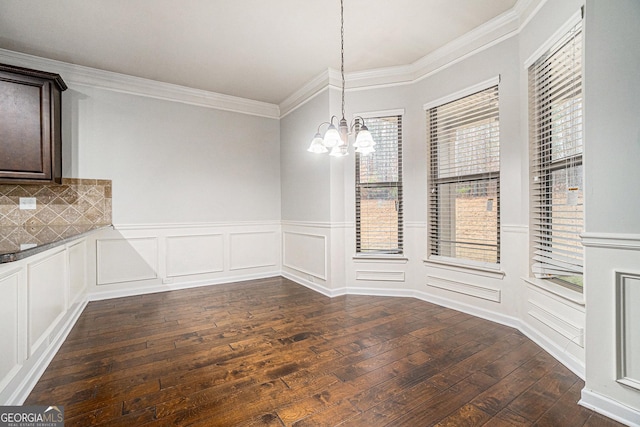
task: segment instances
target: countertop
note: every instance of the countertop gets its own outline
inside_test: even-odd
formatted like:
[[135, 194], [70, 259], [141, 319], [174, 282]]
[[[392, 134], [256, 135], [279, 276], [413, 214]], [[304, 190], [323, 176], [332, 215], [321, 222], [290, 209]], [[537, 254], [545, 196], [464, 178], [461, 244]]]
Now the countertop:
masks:
[[0, 226], [0, 264], [7, 263], [23, 259], [52, 248], [62, 245], [71, 241], [85, 236], [96, 231], [112, 227], [111, 225], [82, 224], [80, 225], [62, 225], [40, 226]]

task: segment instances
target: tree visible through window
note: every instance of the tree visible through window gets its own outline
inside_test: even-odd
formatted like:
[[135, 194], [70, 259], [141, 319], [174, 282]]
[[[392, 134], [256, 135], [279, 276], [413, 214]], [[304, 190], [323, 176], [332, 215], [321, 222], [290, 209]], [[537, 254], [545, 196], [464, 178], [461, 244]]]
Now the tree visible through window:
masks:
[[376, 144], [374, 153], [366, 154], [356, 153], [356, 252], [361, 253], [374, 253], [399, 254], [403, 252], [402, 216], [402, 115], [396, 115], [387, 117], [367, 118], [366, 124]]
[[490, 263], [498, 263], [500, 259], [500, 207], [498, 86], [490, 88], [428, 110], [429, 134], [429, 247], [429, 255]]
[[583, 229], [583, 197], [584, 191], [582, 157], [582, 24], [578, 23], [558, 42], [529, 67], [529, 96], [531, 167], [531, 221], [532, 271], [535, 277], [555, 280], [572, 285], [582, 286], [583, 250], [580, 240], [580, 234]]

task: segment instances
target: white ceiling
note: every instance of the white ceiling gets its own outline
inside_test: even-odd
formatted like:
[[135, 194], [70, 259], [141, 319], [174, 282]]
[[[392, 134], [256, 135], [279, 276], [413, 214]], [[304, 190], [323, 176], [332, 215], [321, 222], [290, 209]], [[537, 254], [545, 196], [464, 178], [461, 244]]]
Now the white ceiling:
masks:
[[[340, 69], [340, 0], [0, 0], [0, 48], [114, 72], [255, 100], [278, 104], [298, 89], [328, 68]], [[351, 72], [410, 64], [513, 8], [517, 0], [345, 0], [345, 70]]]

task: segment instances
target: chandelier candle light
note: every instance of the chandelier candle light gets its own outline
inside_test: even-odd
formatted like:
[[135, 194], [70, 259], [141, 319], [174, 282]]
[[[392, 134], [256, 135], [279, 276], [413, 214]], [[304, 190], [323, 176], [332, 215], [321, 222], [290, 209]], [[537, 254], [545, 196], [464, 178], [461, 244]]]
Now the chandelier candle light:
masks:
[[[329, 122], [324, 122], [319, 125], [316, 133], [307, 151], [314, 153], [326, 153], [330, 151], [330, 156], [340, 157], [348, 155], [348, 137], [355, 131], [356, 138], [353, 145], [356, 149], [355, 151], [364, 155], [373, 153], [375, 143], [370, 132], [364, 123], [364, 119], [358, 116], [354, 119], [353, 123], [349, 126], [345, 117], [345, 85], [344, 62], [344, 0], [341, 0], [341, 73], [342, 117], [339, 121], [337, 129], [334, 120], [338, 117], [332, 116]], [[328, 125], [327, 129], [323, 137], [320, 130], [323, 125]]]

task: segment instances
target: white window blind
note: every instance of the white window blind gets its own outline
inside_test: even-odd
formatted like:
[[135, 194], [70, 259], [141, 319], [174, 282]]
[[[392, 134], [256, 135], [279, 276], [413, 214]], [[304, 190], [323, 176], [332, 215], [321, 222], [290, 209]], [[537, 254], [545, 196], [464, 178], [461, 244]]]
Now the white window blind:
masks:
[[500, 181], [498, 85], [428, 110], [429, 134], [429, 254], [439, 256], [489, 263], [500, 263]]
[[366, 124], [376, 144], [374, 153], [364, 155], [356, 152], [356, 252], [365, 253], [401, 254], [403, 250], [402, 177], [402, 115], [395, 115], [386, 117], [366, 118]]
[[583, 197], [584, 193], [582, 155], [583, 150], [582, 91], [582, 24], [581, 21], [549, 50], [530, 66], [528, 71], [529, 91], [531, 182], [531, 206], [532, 272], [537, 278], [559, 279], [582, 286], [583, 250], [580, 237], [583, 227]]

